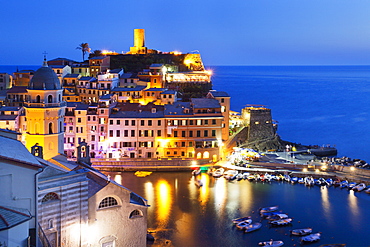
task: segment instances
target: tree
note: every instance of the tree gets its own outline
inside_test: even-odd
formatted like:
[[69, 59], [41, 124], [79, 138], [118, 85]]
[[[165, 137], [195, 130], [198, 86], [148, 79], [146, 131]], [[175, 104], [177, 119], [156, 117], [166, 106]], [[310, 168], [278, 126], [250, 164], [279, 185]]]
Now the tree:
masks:
[[100, 50], [95, 50], [91, 53], [90, 53], [88, 58], [90, 59], [90, 58], [94, 57], [98, 57], [103, 56], [102, 51]]
[[84, 58], [86, 53], [90, 53], [91, 50], [88, 43], [82, 43], [75, 49], [78, 49], [82, 51], [83, 62], [84, 61], [86, 60]]

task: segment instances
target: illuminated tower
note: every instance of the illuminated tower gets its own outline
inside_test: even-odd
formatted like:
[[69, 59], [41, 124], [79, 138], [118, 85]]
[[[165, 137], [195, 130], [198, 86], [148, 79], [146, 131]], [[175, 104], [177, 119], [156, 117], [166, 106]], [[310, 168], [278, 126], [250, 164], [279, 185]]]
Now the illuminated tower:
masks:
[[47, 160], [59, 154], [63, 154], [64, 152], [63, 146], [64, 140], [64, 116], [66, 103], [62, 100], [63, 88], [56, 74], [47, 64], [46, 59], [44, 59], [43, 66], [36, 71], [29, 83], [27, 90], [28, 94], [28, 98], [25, 104], [25, 113], [27, 128], [24, 138], [26, 147], [31, 151], [31, 147], [36, 144], [39, 146], [43, 147], [43, 157]]
[[134, 47], [130, 47], [130, 54], [145, 54], [147, 53], [147, 49], [145, 46], [145, 30], [143, 29], [134, 29]]

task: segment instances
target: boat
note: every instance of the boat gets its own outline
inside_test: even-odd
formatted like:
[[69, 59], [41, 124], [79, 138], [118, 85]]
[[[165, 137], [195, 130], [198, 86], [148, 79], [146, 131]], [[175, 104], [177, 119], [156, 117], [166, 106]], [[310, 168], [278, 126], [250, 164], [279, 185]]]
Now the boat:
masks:
[[195, 180], [195, 182], [196, 186], [201, 187], [203, 186], [203, 182], [199, 179]]
[[292, 184], [296, 184], [298, 181], [298, 177], [292, 177], [290, 181]]
[[286, 182], [290, 182], [291, 178], [290, 175], [284, 175], [284, 179]]
[[239, 229], [244, 230], [248, 225], [252, 223], [252, 220], [250, 219], [246, 219], [248, 220], [245, 220], [236, 224], [236, 227]]
[[275, 215], [280, 214], [283, 212], [281, 211], [274, 211], [272, 212], [266, 212], [260, 213], [261, 217], [267, 217]]
[[244, 177], [245, 176], [241, 173], [239, 173], [236, 175], [236, 179], [239, 181], [243, 179]]
[[366, 193], [370, 194], [370, 186], [369, 186], [365, 189], [365, 193]]
[[310, 176], [309, 177], [305, 177], [304, 180], [306, 186], [313, 186], [315, 183], [314, 179]]
[[320, 247], [344, 247], [347, 245], [345, 244], [324, 244], [322, 245], [318, 246]]
[[347, 188], [348, 186], [348, 181], [346, 180], [344, 180], [340, 182], [340, 188]]
[[275, 205], [277, 206], [273, 206], [260, 208], [260, 213], [271, 212], [277, 211], [279, 207], [280, 206]]
[[359, 183], [361, 184], [358, 184], [351, 189], [354, 191], [355, 191], [359, 192], [365, 189], [366, 187], [367, 186], [363, 183]]
[[320, 186], [324, 186], [327, 185], [326, 180], [323, 178], [319, 178], [318, 181]]
[[222, 176], [224, 172], [224, 168], [219, 168], [215, 170], [212, 175], [213, 177], [218, 178]]
[[348, 185], [348, 190], [352, 190], [357, 184], [356, 182], [350, 182]]
[[312, 228], [304, 228], [300, 229], [295, 229], [290, 231], [292, 235], [300, 236], [304, 236], [312, 233]]
[[275, 226], [279, 226], [288, 225], [292, 223], [292, 218], [286, 218], [284, 219], [283, 219], [271, 221], [269, 223]]
[[333, 186], [333, 180], [330, 178], [329, 178], [325, 180], [327, 186], [330, 187], [332, 184]]
[[259, 245], [262, 246], [277, 247], [281, 246], [285, 243], [283, 241], [279, 240], [277, 241], [271, 240], [269, 241], [259, 242]]
[[243, 179], [247, 179], [250, 174], [249, 172], [244, 172], [243, 175]]
[[236, 224], [249, 219], [252, 217], [250, 216], [245, 216], [247, 217], [242, 217], [233, 219], [232, 221], [235, 225]]
[[288, 218], [290, 217], [286, 214], [280, 213], [277, 214], [268, 216], [265, 218], [268, 219], [270, 221], [279, 220]]
[[303, 177], [299, 177], [301, 178], [298, 178], [298, 183], [300, 184], [304, 184], [305, 182]]
[[314, 242], [320, 240], [321, 234], [319, 233], [313, 233], [315, 234], [310, 234], [306, 236], [301, 237], [301, 242]]
[[234, 180], [236, 177], [238, 173], [238, 171], [234, 170], [227, 170], [229, 171], [225, 171], [223, 174], [224, 178], [228, 180]]
[[247, 233], [257, 230], [261, 228], [262, 224], [258, 222], [254, 222], [256, 223], [252, 223], [246, 226], [245, 229], [245, 233]]
[[335, 187], [339, 187], [341, 182], [339, 180], [335, 180], [334, 182], [333, 180], [333, 186]]
[[201, 169], [196, 169], [192, 171], [192, 175], [195, 176], [199, 175], [201, 173]]
[[134, 174], [135, 176], [140, 177], [144, 177], [148, 176], [153, 172], [143, 171], [136, 171]]

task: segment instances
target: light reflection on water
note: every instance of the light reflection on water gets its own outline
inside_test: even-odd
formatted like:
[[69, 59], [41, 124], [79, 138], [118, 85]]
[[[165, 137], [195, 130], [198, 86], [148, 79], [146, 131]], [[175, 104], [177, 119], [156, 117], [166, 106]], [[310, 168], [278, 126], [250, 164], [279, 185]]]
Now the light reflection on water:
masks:
[[[298, 228], [311, 227], [317, 232], [322, 232], [322, 237], [319, 243], [310, 244], [310, 247], [331, 243], [347, 243], [347, 246], [367, 246], [370, 242], [370, 236], [366, 233], [370, 232], [370, 213], [369, 206], [370, 196], [362, 192], [358, 193], [337, 188], [316, 187], [308, 188], [303, 185], [292, 185], [280, 182], [266, 183], [250, 182], [246, 180], [229, 182], [223, 178], [216, 179], [205, 174], [198, 177], [203, 183], [203, 187], [197, 187], [195, 180], [189, 173], [183, 172], [163, 173], [155, 172], [144, 178], [137, 178], [131, 173], [121, 173], [123, 185], [146, 198], [151, 206], [148, 210], [148, 228], [156, 230], [155, 236], [156, 240], [152, 246], [223, 246], [257, 246], [258, 242], [271, 239], [282, 240], [287, 244], [283, 246], [299, 246], [299, 238], [289, 237], [289, 230]], [[262, 220], [256, 212], [260, 207], [278, 205], [284, 212], [294, 218], [293, 225], [276, 228], [270, 228], [266, 220]], [[251, 214], [253, 221], [262, 221], [263, 227], [259, 230], [249, 234], [244, 234], [236, 229], [231, 223], [231, 219]]]

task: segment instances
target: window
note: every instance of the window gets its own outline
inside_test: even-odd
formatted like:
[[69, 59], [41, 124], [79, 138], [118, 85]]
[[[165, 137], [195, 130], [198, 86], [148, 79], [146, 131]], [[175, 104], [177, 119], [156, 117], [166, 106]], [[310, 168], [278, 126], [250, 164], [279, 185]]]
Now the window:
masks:
[[42, 203], [50, 202], [51, 201], [60, 200], [59, 196], [57, 196], [59, 195], [53, 192], [49, 192], [51, 193], [47, 193], [44, 197], [43, 196]]
[[160, 126], [161, 126], [161, 120], [158, 120], [158, 121], [157, 125]]
[[135, 137], [135, 130], [131, 130], [131, 137]]
[[135, 126], [135, 120], [131, 120], [131, 126]]
[[204, 120], [204, 125], [208, 125], [208, 120]]
[[128, 137], [128, 130], [124, 130], [124, 137]]
[[160, 137], [161, 137], [161, 130], [157, 130], [157, 136]]
[[119, 125], [120, 125], [120, 120], [116, 120], [116, 124]]
[[116, 137], [120, 137], [120, 130], [116, 130]]
[[109, 132], [109, 136], [112, 137], [113, 137], [113, 130], [110, 130]]
[[174, 131], [174, 137], [178, 137], [178, 132], [176, 131]]
[[193, 137], [193, 131], [189, 131], [189, 137]]
[[125, 126], [128, 126], [129, 124], [129, 120], [125, 120]]
[[79, 123], [81, 123], [81, 118], [78, 118], [77, 121]]
[[204, 137], [208, 137], [208, 130], [204, 130]]
[[112, 197], [107, 197], [103, 199], [100, 203], [98, 208], [100, 209], [105, 208], [116, 206], [118, 205], [118, 203], [116, 199]]
[[95, 135], [92, 135], [91, 137], [91, 141], [95, 141]]
[[221, 98], [221, 103], [224, 103], [225, 102], [224, 98]]
[[111, 125], [113, 125], [113, 120], [110, 120], [109, 123]]
[[202, 125], [202, 120], [199, 119], [197, 120], [196, 121], [197, 124], [195, 125]]
[[216, 125], [216, 119], [212, 119], [212, 125]]
[[148, 126], [152, 126], [152, 120], [148, 120]]
[[186, 131], [182, 131], [182, 137], [186, 137]]
[[139, 210], [135, 210], [131, 212], [129, 217], [130, 219], [135, 218], [143, 217], [143, 213]]
[[144, 126], [145, 124], [145, 120], [141, 120], [140, 123], [141, 126]]
[[215, 137], [216, 135], [216, 130], [212, 130], [212, 137]]
[[201, 131], [199, 130], [197, 130], [197, 137], [200, 137], [201, 135]]

